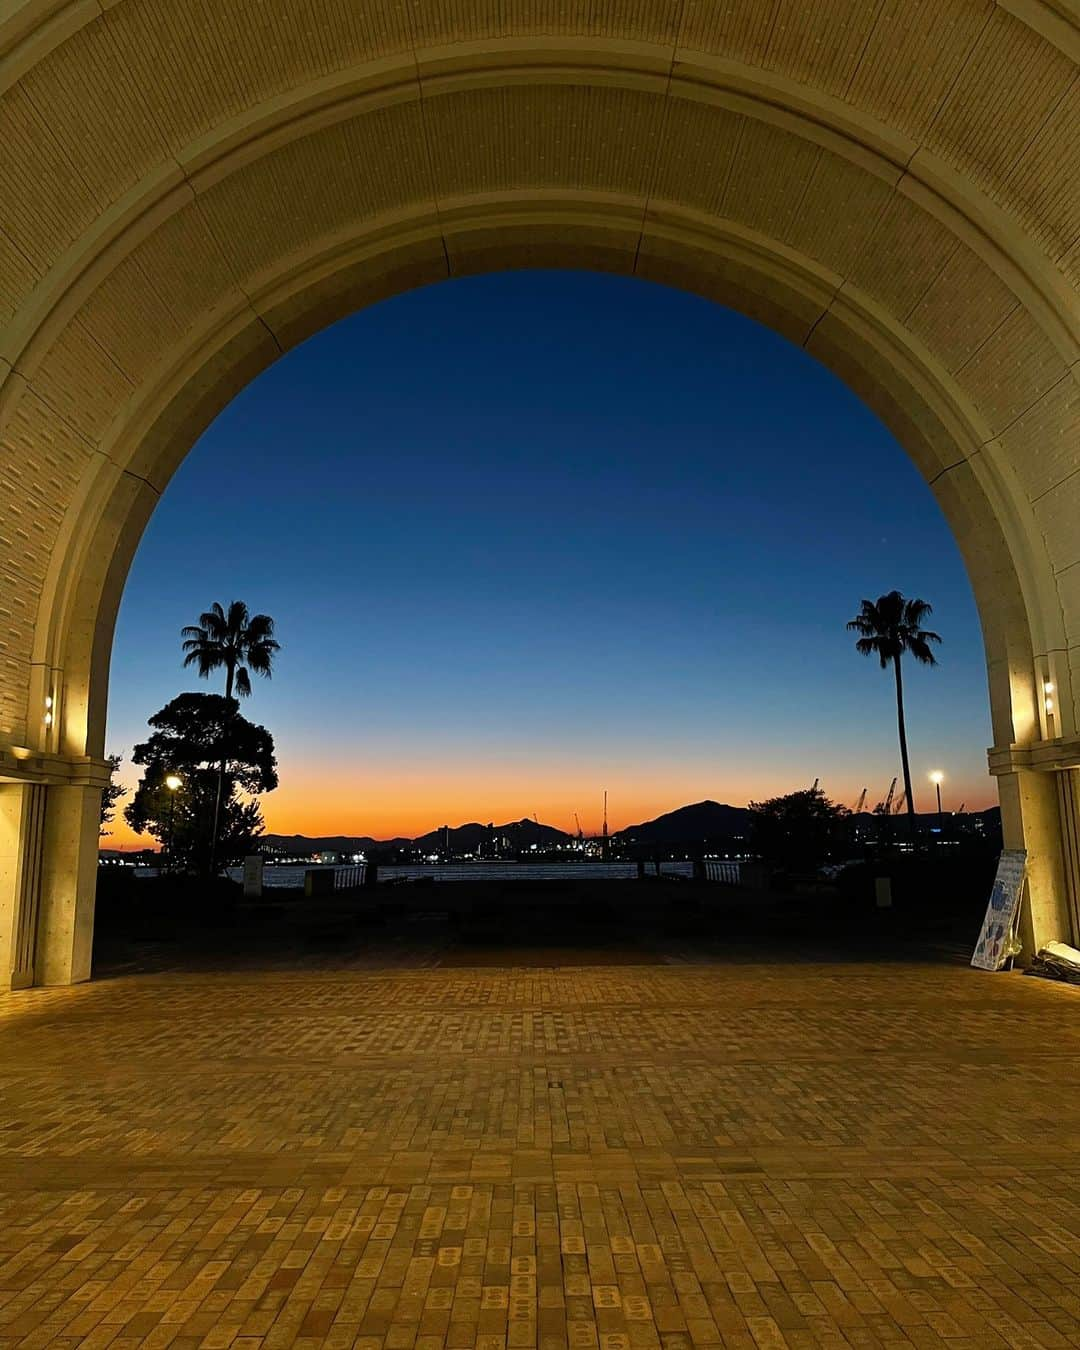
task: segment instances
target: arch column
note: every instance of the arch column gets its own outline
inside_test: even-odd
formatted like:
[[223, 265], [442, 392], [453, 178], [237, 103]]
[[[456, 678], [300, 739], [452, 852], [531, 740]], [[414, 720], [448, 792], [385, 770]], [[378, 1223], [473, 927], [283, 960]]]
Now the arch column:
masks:
[[1004, 847], [1027, 851], [1026, 901], [1020, 912], [1020, 933], [1026, 960], [1049, 941], [1080, 944], [1080, 738], [1071, 741], [1037, 742], [1030, 746], [990, 750], [990, 767], [998, 782]]
[[39, 783], [0, 783], [0, 992], [33, 985], [42, 862], [46, 788]]
[[1059, 773], [1056, 777], [1059, 799], [1059, 812], [1062, 842], [1063, 864], [1063, 891], [1068, 911], [1067, 917], [1071, 927], [1073, 945], [1080, 945], [1080, 769], [1073, 768]]
[[67, 985], [90, 979], [102, 788], [108, 780], [108, 765], [102, 761], [43, 763], [43, 757], [18, 762], [21, 779], [6, 775], [0, 781], [0, 991], [46, 985]]
[[42, 985], [66, 985], [88, 980], [91, 975], [93, 931], [100, 822], [101, 788], [67, 784], [48, 787], [44, 827], [44, 851], [35, 958], [35, 983]]

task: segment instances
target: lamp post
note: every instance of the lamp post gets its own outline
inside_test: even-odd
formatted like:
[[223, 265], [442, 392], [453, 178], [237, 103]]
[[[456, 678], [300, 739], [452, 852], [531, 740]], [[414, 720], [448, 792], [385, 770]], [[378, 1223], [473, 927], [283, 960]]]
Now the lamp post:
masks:
[[941, 796], [941, 784], [944, 778], [944, 774], [940, 771], [934, 771], [929, 774], [930, 780], [934, 783], [936, 790], [938, 826], [938, 833], [941, 834], [943, 823], [943, 818]]
[[176, 792], [182, 785], [182, 779], [177, 774], [169, 774], [165, 780], [165, 785], [170, 793], [169, 827], [168, 832], [168, 859], [170, 870], [173, 865], [174, 859], [174, 823]]

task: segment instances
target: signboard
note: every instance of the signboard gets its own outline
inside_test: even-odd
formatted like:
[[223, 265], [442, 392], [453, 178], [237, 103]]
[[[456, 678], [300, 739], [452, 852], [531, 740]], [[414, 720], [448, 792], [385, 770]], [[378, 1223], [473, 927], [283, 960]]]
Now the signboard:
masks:
[[249, 855], [244, 858], [242, 879], [243, 887], [243, 895], [247, 897], [252, 896], [257, 897], [262, 895], [263, 887], [263, 871], [264, 861], [262, 855]]
[[1013, 952], [1011, 940], [1015, 930], [1026, 865], [1026, 850], [1002, 850], [991, 895], [976, 948], [971, 961], [973, 967], [991, 971], [1000, 970]]

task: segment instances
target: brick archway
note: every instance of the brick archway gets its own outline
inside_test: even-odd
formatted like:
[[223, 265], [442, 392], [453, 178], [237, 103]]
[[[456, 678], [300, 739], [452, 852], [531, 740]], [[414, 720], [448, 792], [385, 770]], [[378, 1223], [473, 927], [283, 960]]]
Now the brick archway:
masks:
[[254, 375], [297, 341], [367, 302], [452, 275], [511, 266], [581, 266], [620, 271], [691, 289], [765, 321], [832, 367], [889, 424], [935, 491], [964, 554], [984, 626], [998, 778], [1007, 840], [1031, 853], [1030, 941], [1070, 936], [1076, 901], [1080, 667], [1080, 134], [1079, 30], [1071, 0], [861, 2], [762, 0], [735, 7], [659, 0], [597, 12], [590, 4], [343, 6], [325, 0], [206, 3], [122, 0], [110, 6], [27, 0], [0, 22], [0, 459], [8, 507], [0, 531], [4, 632], [0, 671], [0, 981], [62, 983], [88, 975], [109, 652], [115, 611], [139, 534], [172, 472], [207, 422]]

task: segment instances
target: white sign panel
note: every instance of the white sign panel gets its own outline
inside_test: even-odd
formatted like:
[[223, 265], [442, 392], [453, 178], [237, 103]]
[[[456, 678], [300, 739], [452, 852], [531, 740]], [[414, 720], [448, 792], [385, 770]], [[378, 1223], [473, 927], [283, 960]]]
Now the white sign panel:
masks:
[[263, 871], [264, 861], [262, 855], [250, 855], [244, 858], [243, 869], [243, 896], [262, 896], [263, 886]]
[[1000, 970], [1010, 955], [1010, 941], [1015, 929], [1026, 864], [1026, 850], [1002, 850], [991, 895], [976, 948], [971, 961], [971, 966], [990, 971]]

